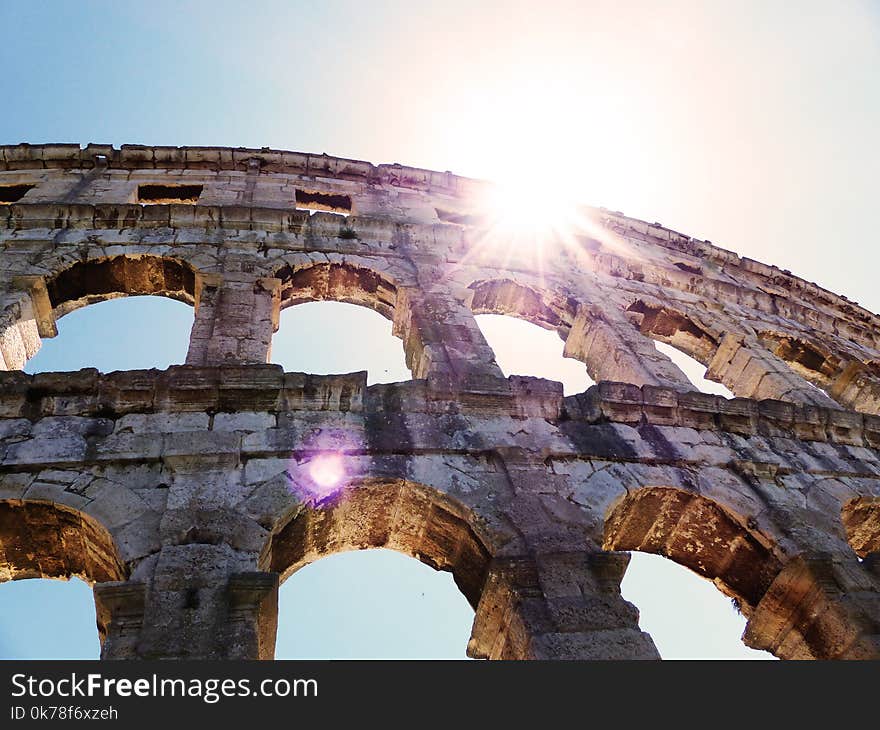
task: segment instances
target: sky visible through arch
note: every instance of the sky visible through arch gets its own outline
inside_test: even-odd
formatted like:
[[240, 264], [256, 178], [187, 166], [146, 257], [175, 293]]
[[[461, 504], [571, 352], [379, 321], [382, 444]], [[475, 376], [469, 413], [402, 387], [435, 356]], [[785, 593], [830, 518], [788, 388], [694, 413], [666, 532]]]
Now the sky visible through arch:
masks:
[[[478, 177], [517, 179], [534, 192], [536, 205], [555, 192], [666, 225], [800, 275], [877, 311], [880, 307], [874, 238], [880, 119], [880, 7], [869, 0], [831, 3], [699, 2], [474, 2], [412, 3], [401, 0], [249, 3], [176, 1], [16, 3], [0, 0], [0, 20], [7, 31], [0, 49], [1, 144], [55, 142], [275, 147], [426, 167]], [[109, 320], [90, 324], [100, 335], [77, 357], [69, 347], [58, 369], [73, 369], [102, 360], [101, 369], [115, 370], [113, 346], [128, 355], [133, 345], [112, 334], [136, 327], [145, 340], [149, 321], [139, 326], [127, 299], [107, 308]], [[0, 653], [15, 639], [6, 627], [41, 623], [42, 610], [65, 600], [42, 596], [29, 603], [0, 594]], [[673, 601], [670, 582], [644, 583], [643, 624], [649, 631], [647, 601]], [[61, 319], [62, 332], [94, 310], [98, 305]], [[700, 610], [721, 635], [722, 615]], [[170, 336], [176, 324], [161, 327], [169, 346], [186, 346]], [[184, 305], [161, 301], [176, 308], [174, 316], [192, 317]], [[293, 618], [314, 634], [313, 617]], [[160, 357], [155, 341], [149, 342], [149, 356]], [[166, 362], [182, 362], [179, 349]]]

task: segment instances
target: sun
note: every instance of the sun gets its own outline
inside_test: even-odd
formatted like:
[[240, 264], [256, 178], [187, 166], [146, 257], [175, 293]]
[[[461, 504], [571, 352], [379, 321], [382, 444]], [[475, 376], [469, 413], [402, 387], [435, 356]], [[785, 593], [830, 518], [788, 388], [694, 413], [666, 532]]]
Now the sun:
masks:
[[492, 184], [479, 205], [486, 226], [497, 232], [510, 237], [512, 241], [523, 242], [547, 239], [558, 231], [569, 230], [576, 224], [578, 207], [575, 201], [563, 195], [555, 195], [547, 197], [539, 197], [526, 181], [507, 180]]
[[568, 192], [564, 185], [551, 189], [537, 185], [535, 181], [554, 177], [540, 171], [530, 171], [529, 175], [486, 183], [482, 191], [469, 202], [474, 224], [468, 236], [468, 246], [461, 265], [495, 262], [536, 272], [541, 279], [550, 262], [564, 256], [580, 269], [591, 269], [595, 266], [594, 255], [596, 244], [609, 251], [621, 251], [623, 243], [602, 222], [603, 212], [586, 204]]
[[[516, 262], [541, 269], [541, 262], [563, 250], [589, 267], [589, 257], [583, 255], [585, 238], [602, 241], [603, 247], [620, 250], [626, 245], [601, 224], [605, 216], [597, 206], [607, 201], [607, 191], [625, 191], [632, 183], [633, 171], [642, 168], [643, 147], [633, 133], [634, 120], [620, 112], [628, 106], [616, 83], [600, 66], [575, 72], [564, 64], [543, 66], [523, 63], [508, 68], [476, 89], [461, 89], [452, 113], [443, 118], [443, 139], [451, 159], [462, 160], [461, 168], [468, 177], [489, 181], [482, 195], [476, 193], [460, 210], [480, 228], [478, 239], [469, 243], [473, 259]], [[548, 49], [548, 57], [554, 57], [555, 49]]]

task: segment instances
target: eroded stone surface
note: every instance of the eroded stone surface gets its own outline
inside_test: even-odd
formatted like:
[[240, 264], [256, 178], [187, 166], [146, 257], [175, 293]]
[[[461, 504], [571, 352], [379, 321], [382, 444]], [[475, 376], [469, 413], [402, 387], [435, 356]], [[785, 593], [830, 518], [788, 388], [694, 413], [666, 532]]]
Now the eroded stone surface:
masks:
[[[0, 579], [79, 576], [94, 583], [104, 657], [272, 657], [278, 581], [310, 562], [343, 549], [393, 548], [451, 574], [477, 612], [468, 652], [487, 658], [657, 658], [652, 640], [638, 628], [638, 610], [619, 596], [629, 549], [660, 553], [713, 580], [749, 617], [746, 642], [789, 658], [880, 658], [880, 508], [880, 361], [875, 314], [792, 275], [664, 228], [601, 209], [581, 209], [586, 225], [544, 245], [545, 260], [498, 237], [482, 204], [487, 184], [444, 173], [274, 150], [25, 145], [0, 148], [0, 185], [31, 185], [19, 202], [0, 206], [0, 541]], [[159, 371], [51, 373], [27, 377], [19, 371], [64, 314], [95, 301], [134, 294], [162, 295], [194, 305], [194, 322], [186, 364]], [[368, 306], [388, 318], [404, 346], [413, 381], [367, 387], [365, 373], [315, 377], [266, 364], [281, 308], [325, 298]], [[474, 319], [480, 313], [512, 314], [560, 333], [568, 356], [582, 360], [598, 385], [566, 398], [557, 382], [502, 374]], [[670, 343], [699, 360], [738, 397], [730, 400], [693, 391], [687, 379], [652, 341]]]

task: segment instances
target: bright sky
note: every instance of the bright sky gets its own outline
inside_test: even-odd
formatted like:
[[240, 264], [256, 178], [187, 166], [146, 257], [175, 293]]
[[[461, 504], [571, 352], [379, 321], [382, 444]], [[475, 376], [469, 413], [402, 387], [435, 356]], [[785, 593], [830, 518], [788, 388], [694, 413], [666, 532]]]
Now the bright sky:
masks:
[[[874, 2], [624, 2], [385, 2], [259, 3], [156, 1], [150, 3], [82, 2], [20, 3], [0, 0], [0, 20], [6, 31], [0, 50], [0, 143], [88, 142], [275, 147], [421, 166], [478, 177], [505, 178], [528, 185], [539, 207], [561, 194], [662, 224], [794, 272], [880, 312], [874, 220], [880, 125], [880, 5]], [[645, 601], [665, 602], [667, 618], [679, 612], [667, 581], [658, 589], [643, 580], [642, 623], [660, 641]], [[0, 586], [1, 612], [36, 617], [55, 600], [7, 598], [17, 586]], [[335, 637], [340, 631], [320, 629], [284, 593], [281, 625], [297, 626], [313, 637]], [[380, 555], [386, 571], [412, 570], [391, 594], [398, 601], [419, 574], [445, 579], [412, 560]], [[79, 315], [103, 326], [134, 311], [118, 309], [132, 302], [112, 302], [105, 320], [85, 309], [62, 320], [59, 348]], [[350, 573], [329, 592], [341, 605], [358, 601], [338, 591], [355, 587]], [[11, 620], [0, 623], [0, 656], [18, 640], [2, 627], [21, 625]], [[46, 368], [76, 369], [72, 337], [60, 363]], [[693, 656], [693, 645], [660, 646], [664, 655]], [[382, 376], [392, 365], [370, 364], [372, 381], [402, 378]], [[392, 656], [412, 643], [385, 638], [383, 646]], [[115, 368], [91, 347], [87, 364]], [[183, 355], [150, 350], [150, 356], [180, 363]], [[717, 627], [733, 613], [729, 606], [708, 623]], [[420, 647], [422, 654], [449, 656], [446, 649]], [[287, 312], [281, 333], [299, 326]], [[184, 332], [192, 310], [178, 309]], [[406, 632], [397, 619], [385, 619], [398, 634]], [[284, 365], [321, 372], [322, 365]], [[459, 655], [467, 638], [456, 634]]]

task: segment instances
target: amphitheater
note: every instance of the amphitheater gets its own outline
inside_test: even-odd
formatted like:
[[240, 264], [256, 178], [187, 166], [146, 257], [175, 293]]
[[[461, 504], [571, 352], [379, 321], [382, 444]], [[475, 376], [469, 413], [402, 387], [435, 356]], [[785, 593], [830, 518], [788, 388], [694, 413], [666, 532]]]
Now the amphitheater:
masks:
[[[603, 209], [578, 206], [576, 227], [554, 236], [538, 258], [534, 248], [508, 245], [485, 208], [492, 185], [442, 172], [277, 150], [58, 144], [0, 148], [0, 580], [80, 577], [93, 585], [103, 658], [273, 658], [279, 582], [316, 559], [341, 551], [385, 546], [449, 572], [476, 612], [467, 654], [489, 659], [655, 659], [659, 652], [619, 589], [632, 550], [663, 555], [712, 581], [748, 618], [743, 642], [786, 659], [880, 659], [880, 319], [851, 301], [782, 271], [668, 229]], [[186, 363], [165, 370], [23, 374], [22, 369], [65, 314], [94, 302], [130, 295], [158, 295], [189, 303], [195, 312]], [[324, 376], [287, 371], [267, 362], [282, 308], [321, 299], [368, 306], [388, 319], [404, 346], [412, 381], [367, 386], [366, 372]], [[559, 333], [567, 356], [583, 362], [596, 386], [567, 397], [557, 381], [503, 375], [474, 318], [483, 313], [510, 314]], [[702, 363], [735, 398], [702, 394], [653, 342], [668, 343]]]

